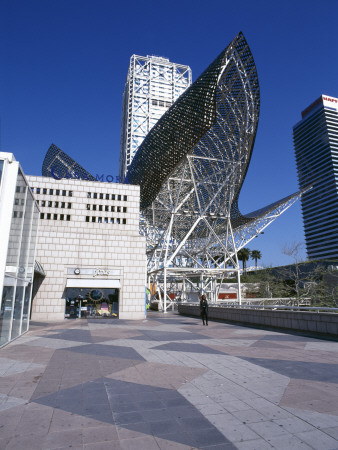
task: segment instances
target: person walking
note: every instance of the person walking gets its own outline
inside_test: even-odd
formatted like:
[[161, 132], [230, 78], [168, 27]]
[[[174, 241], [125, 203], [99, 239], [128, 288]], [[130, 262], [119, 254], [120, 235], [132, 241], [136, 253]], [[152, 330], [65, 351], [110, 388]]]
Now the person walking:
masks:
[[200, 302], [200, 311], [203, 323], [204, 326], [206, 324], [208, 327], [208, 303], [205, 295], [202, 295]]

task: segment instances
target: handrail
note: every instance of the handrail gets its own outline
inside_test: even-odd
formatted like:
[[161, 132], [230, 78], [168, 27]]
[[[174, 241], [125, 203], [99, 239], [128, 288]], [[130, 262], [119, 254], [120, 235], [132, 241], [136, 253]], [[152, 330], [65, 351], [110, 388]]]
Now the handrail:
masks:
[[[294, 310], [314, 312], [315, 310], [318, 314], [319, 311], [323, 312], [327, 312], [338, 313], [338, 308], [320, 307], [321, 306], [316, 307], [296, 306], [274, 305], [234, 305], [215, 303], [209, 303], [209, 307], [235, 308], [238, 309], [261, 309], [284, 310]], [[188, 302], [186, 303], [180, 303], [181, 305], [194, 306], [198, 306], [200, 303], [192, 302]]]

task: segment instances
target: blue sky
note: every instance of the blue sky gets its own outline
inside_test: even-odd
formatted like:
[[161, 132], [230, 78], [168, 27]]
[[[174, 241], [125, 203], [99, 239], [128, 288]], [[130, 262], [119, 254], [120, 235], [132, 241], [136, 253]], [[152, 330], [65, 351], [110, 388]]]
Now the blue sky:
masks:
[[[1, 151], [13, 152], [27, 174], [40, 175], [43, 157], [50, 144], [54, 143], [94, 174], [118, 174], [118, 165], [122, 93], [131, 54], [164, 56], [178, 63], [191, 65], [194, 80], [227, 45], [239, 31], [243, 32], [249, 44], [257, 66], [261, 93], [261, 111], [257, 137], [251, 162], [240, 200], [241, 212], [250, 212], [298, 190], [297, 177], [292, 139], [292, 128], [301, 118], [301, 111], [322, 94], [338, 97], [338, 37], [337, 32], [338, 0], [286, 0], [282, 2], [257, 0], [243, 0], [239, 2], [224, 0], [194, 1], [190, 0], [118, 2], [111, 0], [0, 0], [0, 53], [1, 57], [0, 86]], [[293, 262], [281, 252], [285, 244], [304, 241], [300, 203], [292, 207], [248, 247], [262, 251], [262, 264], [266, 266]]]

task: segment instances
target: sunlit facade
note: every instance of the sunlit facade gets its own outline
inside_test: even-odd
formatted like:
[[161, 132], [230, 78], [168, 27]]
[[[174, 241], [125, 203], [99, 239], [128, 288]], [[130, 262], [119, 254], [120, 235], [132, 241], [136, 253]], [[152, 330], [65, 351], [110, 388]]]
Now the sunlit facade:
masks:
[[331, 97], [326, 95], [322, 95], [302, 112], [302, 120], [293, 127], [293, 134], [297, 165], [299, 184], [301, 188], [313, 183], [313, 188], [303, 196], [301, 202], [307, 252], [309, 259], [338, 259], [338, 98]]
[[170, 62], [169, 59], [155, 56], [144, 56], [133, 55], [131, 58], [126, 82], [123, 95], [120, 152], [119, 175], [122, 181], [124, 178], [128, 168], [135, 154], [145, 137], [155, 124], [185, 90], [190, 86], [192, 77], [190, 67]]
[[39, 209], [20, 166], [12, 154], [0, 152], [0, 226], [1, 234], [0, 257], [0, 289], [1, 295], [0, 302], [0, 347], [28, 330], [34, 272], [35, 252], [37, 238], [39, 215]]

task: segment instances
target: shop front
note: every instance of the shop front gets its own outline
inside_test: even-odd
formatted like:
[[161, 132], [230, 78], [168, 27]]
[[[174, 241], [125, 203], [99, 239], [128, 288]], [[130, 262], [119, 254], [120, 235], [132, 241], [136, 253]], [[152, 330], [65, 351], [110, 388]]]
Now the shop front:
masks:
[[119, 289], [120, 285], [119, 280], [111, 280], [73, 279], [67, 279], [67, 284], [65, 292], [65, 318], [94, 318], [98, 319], [103, 318], [118, 318], [119, 312]]

